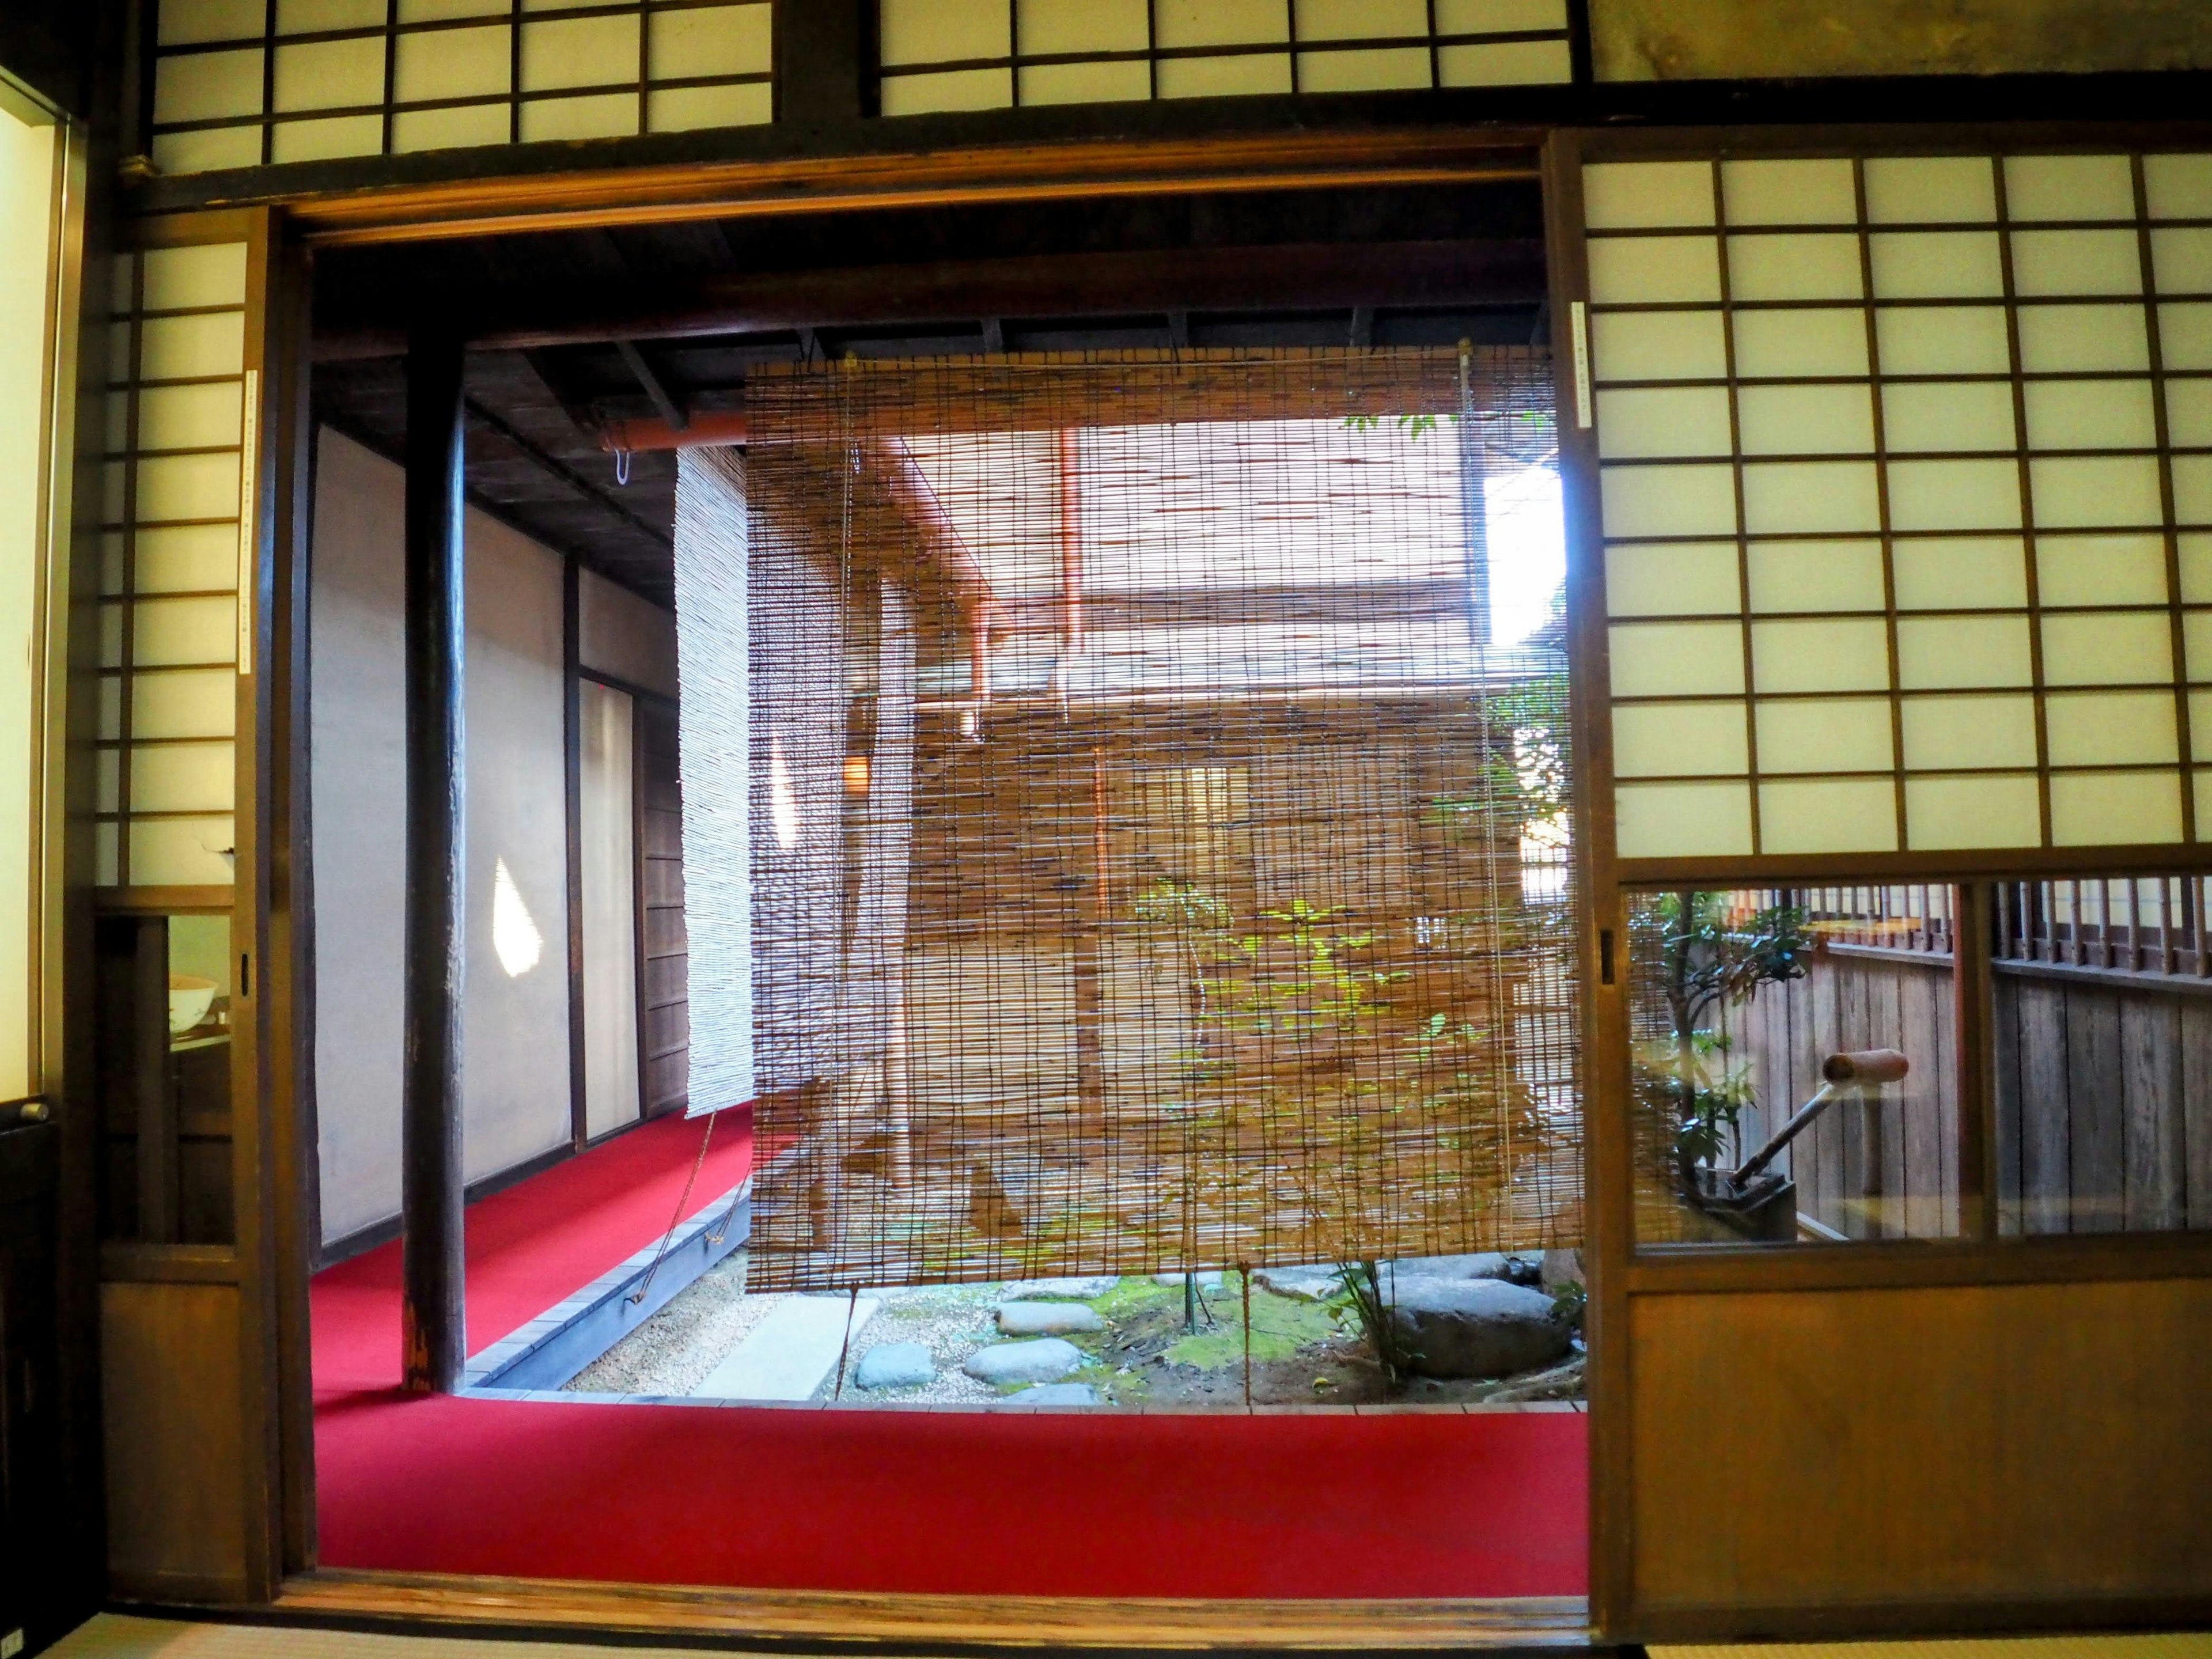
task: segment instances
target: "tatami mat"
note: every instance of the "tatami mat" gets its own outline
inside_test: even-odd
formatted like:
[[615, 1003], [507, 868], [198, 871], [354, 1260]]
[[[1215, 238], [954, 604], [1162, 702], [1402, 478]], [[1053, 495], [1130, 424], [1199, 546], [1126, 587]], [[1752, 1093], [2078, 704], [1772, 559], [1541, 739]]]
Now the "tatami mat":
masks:
[[1653, 1645], [1648, 1650], [1651, 1659], [2212, 1659], [2212, 1632], [2178, 1633], [1796, 1644]]

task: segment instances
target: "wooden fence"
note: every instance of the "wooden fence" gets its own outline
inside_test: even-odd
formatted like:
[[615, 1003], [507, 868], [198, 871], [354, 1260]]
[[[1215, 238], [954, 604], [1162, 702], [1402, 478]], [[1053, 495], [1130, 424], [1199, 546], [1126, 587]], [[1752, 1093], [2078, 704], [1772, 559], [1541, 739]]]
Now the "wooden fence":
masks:
[[[2212, 1227], [2212, 965], [2199, 943], [2207, 895], [2193, 879], [2021, 884], [2000, 889], [1994, 975], [1996, 1143], [2002, 1225], [2007, 1232], [2154, 1231]], [[1896, 1047], [1912, 1060], [1912, 1075], [1864, 1105], [1849, 1099], [1831, 1109], [1789, 1154], [1807, 1230], [1851, 1237], [1943, 1237], [1959, 1231], [1959, 1116], [1948, 904], [1897, 889], [1902, 902], [1808, 907], [1824, 940], [1806, 979], [1766, 988], [1730, 1017], [1735, 1059], [1749, 1068], [1758, 1103], [1745, 1113], [1741, 1138], [1747, 1153], [1818, 1088], [1820, 1059], [1839, 1048]]]

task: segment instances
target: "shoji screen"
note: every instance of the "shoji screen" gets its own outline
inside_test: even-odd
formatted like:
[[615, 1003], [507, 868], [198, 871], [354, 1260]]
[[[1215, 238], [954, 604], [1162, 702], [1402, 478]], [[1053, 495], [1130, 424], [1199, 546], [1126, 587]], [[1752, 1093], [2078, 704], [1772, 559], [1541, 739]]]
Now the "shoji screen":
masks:
[[1316, 93], [1565, 82], [1572, 79], [1567, 0], [878, 0], [882, 109], [886, 116], [951, 110], [1263, 94]]
[[1641, 860], [1827, 854], [1910, 854], [2191, 842], [2212, 805], [2212, 155], [2132, 153], [1879, 155], [1737, 159], [1680, 150], [1635, 159], [1588, 159], [1572, 170], [1588, 257], [1575, 377], [1598, 465], [1613, 803], [1625, 876]]
[[150, 247], [112, 260], [100, 523], [96, 880], [101, 887], [228, 887], [234, 882], [235, 737], [242, 647], [248, 647], [252, 617], [240, 602], [252, 585], [260, 376], [253, 338], [260, 308], [249, 301], [252, 244], [240, 239]]
[[161, 0], [155, 71], [153, 160], [167, 173], [544, 140], [605, 137], [763, 123], [773, 117], [769, 0]]

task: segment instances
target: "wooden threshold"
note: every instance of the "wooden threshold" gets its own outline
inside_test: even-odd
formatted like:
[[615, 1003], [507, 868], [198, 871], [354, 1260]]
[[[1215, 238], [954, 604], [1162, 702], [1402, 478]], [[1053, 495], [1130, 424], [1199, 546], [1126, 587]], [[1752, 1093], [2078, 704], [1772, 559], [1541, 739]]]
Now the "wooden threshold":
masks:
[[721, 1644], [809, 1647], [1098, 1648], [1121, 1650], [1591, 1650], [1587, 1605], [1581, 1596], [1434, 1600], [1125, 1598], [892, 1594], [675, 1586], [322, 1569], [288, 1578], [272, 1611], [280, 1617], [577, 1633], [592, 1632], [699, 1639]]

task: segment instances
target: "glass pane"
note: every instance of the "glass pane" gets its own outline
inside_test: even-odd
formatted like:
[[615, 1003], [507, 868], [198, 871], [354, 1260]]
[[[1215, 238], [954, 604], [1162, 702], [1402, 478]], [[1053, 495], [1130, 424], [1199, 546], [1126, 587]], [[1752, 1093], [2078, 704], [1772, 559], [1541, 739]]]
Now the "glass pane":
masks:
[[231, 1007], [234, 963], [228, 915], [218, 914], [101, 917], [95, 928], [95, 1015], [99, 1037], [101, 1232], [106, 1237], [164, 1243], [229, 1243], [234, 1237], [231, 1176]]
[[2006, 884], [1996, 888], [1994, 987], [1999, 1227], [2005, 1234], [2166, 1231], [2212, 1226], [2212, 960], [2206, 955], [2204, 920], [2212, 880], [2200, 875]]
[[[1954, 1236], [1960, 1231], [1960, 1142], [1953, 962], [1954, 890], [1945, 886], [1887, 886], [1647, 893], [1632, 899], [1629, 951], [1638, 1237], [1639, 1243], [1788, 1243]], [[1881, 782], [1860, 790], [1874, 801], [1888, 788]]]

